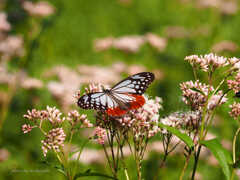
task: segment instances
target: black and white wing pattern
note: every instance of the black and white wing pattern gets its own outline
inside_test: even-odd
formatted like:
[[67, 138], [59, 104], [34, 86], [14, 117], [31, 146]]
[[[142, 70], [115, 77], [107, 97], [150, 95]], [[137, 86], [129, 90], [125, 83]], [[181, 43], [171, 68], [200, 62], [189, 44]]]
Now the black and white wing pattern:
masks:
[[144, 105], [145, 101], [144, 97], [142, 95], [145, 91], [149, 85], [154, 79], [154, 74], [149, 72], [142, 72], [131, 76], [121, 81], [117, 84], [111, 89], [109, 90], [105, 90], [102, 92], [89, 93], [84, 95], [78, 99], [78, 106], [84, 109], [93, 109], [103, 111], [110, 115], [115, 116], [121, 115], [125, 113], [129, 110], [132, 109], [136, 109]]
[[78, 99], [78, 106], [84, 109], [88, 109], [103, 110], [103, 111], [108, 109], [109, 106], [117, 106], [116, 102], [109, 97], [105, 92], [97, 92], [95, 93], [89, 93], [84, 95]]
[[127, 78], [121, 81], [112, 88], [111, 91], [115, 93], [132, 94], [137, 94], [141, 95], [145, 92], [148, 87], [153, 81], [155, 78], [154, 74], [150, 72], [143, 72], [130, 76]]

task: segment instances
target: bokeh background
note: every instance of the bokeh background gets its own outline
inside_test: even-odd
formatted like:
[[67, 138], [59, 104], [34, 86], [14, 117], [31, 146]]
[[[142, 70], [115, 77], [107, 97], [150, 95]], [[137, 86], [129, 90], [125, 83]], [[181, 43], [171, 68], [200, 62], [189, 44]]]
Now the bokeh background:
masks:
[[[0, 179], [63, 179], [62, 175], [58, 173], [53, 163], [50, 165], [46, 163], [56, 161], [51, 153], [44, 159], [41, 149], [41, 134], [36, 128], [29, 134], [22, 134], [21, 125], [25, 123], [23, 116], [27, 110], [32, 108], [43, 109], [48, 105], [57, 107], [64, 112], [74, 108], [82, 112], [76, 105], [76, 100], [72, 97], [78, 89], [82, 89], [91, 82], [97, 82], [112, 85], [128, 75], [143, 71], [151, 71], [155, 73], [157, 79], [147, 91], [150, 96], [162, 96], [164, 109], [161, 113], [161, 117], [176, 111], [183, 111], [187, 108], [181, 101], [181, 92], [178, 84], [194, 78], [189, 64], [184, 61], [184, 57], [193, 54], [204, 54], [212, 52], [229, 57], [239, 57], [240, 35], [239, 37], [240, 21], [239, 4], [237, 0], [66, 0], [43, 1], [33, 0], [0, 0], [0, 157]], [[236, 122], [228, 116], [228, 103], [219, 110], [211, 130], [211, 136], [221, 138], [223, 146], [231, 151], [231, 140], [236, 128]], [[79, 171], [85, 171], [90, 168], [96, 171], [110, 173], [99, 145], [92, 143], [84, 151], [85, 155], [81, 159]], [[150, 148], [143, 163], [143, 177], [147, 180], [152, 178], [162, 157], [160, 137], [155, 137], [150, 144]], [[209, 152], [205, 152], [201, 160], [198, 171], [197, 178], [206, 180], [223, 179], [224, 176], [217, 162]], [[168, 160], [166, 166], [159, 171], [160, 179], [178, 179], [184, 162], [184, 157], [181, 152], [176, 152]], [[79, 146], [91, 132], [83, 131], [74, 137], [73, 144]], [[128, 157], [128, 163], [131, 179], [135, 179], [135, 166], [132, 157]], [[87, 111], [89, 119], [93, 120], [92, 111]], [[187, 172], [186, 179], [190, 172], [192, 164], [192, 159]], [[102, 179], [94, 176], [81, 179]], [[202, 81], [206, 77], [202, 76]]]

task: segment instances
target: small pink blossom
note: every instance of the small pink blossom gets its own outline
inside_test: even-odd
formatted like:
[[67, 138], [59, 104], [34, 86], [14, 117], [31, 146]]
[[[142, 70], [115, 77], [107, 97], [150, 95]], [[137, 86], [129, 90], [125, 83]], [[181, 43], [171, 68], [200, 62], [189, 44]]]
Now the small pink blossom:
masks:
[[32, 126], [28, 124], [24, 124], [23, 126], [22, 124], [22, 130], [24, 134], [29, 132], [34, 128], [37, 126]]
[[192, 65], [198, 65], [200, 69], [207, 72], [208, 71], [213, 71], [217, 68], [226, 66], [228, 63], [226, 58], [222, 56], [218, 56], [212, 53], [204, 55], [196, 56], [198, 55], [195, 55], [188, 56], [184, 59], [186, 60]]
[[32, 109], [31, 111], [29, 110], [27, 111], [27, 115], [26, 113], [23, 117], [29, 120], [40, 119], [41, 118], [41, 114], [40, 111], [35, 110], [37, 109]]
[[88, 128], [93, 127], [93, 124], [91, 123], [90, 122], [87, 118], [87, 115], [84, 114], [80, 115], [78, 111], [74, 110], [72, 112], [71, 110], [68, 114], [67, 120], [69, 121], [72, 126], [73, 127], [77, 125], [77, 124], [81, 124], [81, 127], [85, 127]]
[[51, 107], [47, 106], [48, 119], [51, 123], [51, 124], [55, 126], [56, 125], [58, 125], [62, 123], [65, 119], [65, 117], [62, 118], [62, 116], [61, 118], [62, 114], [59, 109], [58, 109], [55, 107]]
[[238, 103], [234, 102], [231, 106], [230, 104], [231, 111], [229, 112], [230, 116], [236, 119], [240, 116], [240, 103]]
[[45, 139], [41, 141], [42, 143], [42, 148], [44, 156], [46, 156], [46, 155], [49, 149], [50, 151], [51, 149], [56, 151], [59, 152], [61, 147], [65, 146], [64, 145], [65, 138], [66, 136], [62, 128], [58, 128], [54, 129], [51, 129], [46, 136]]
[[97, 126], [94, 131], [94, 135], [96, 138], [98, 143], [100, 144], [104, 144], [105, 140], [107, 137], [107, 135], [106, 130], [98, 126]]
[[226, 95], [222, 97], [223, 94], [222, 91], [220, 91], [216, 94], [211, 96], [211, 97], [208, 102], [207, 108], [210, 110], [212, 110], [218, 106], [222, 105], [223, 104], [227, 101]]
[[185, 103], [189, 105], [190, 105], [193, 110], [197, 110], [201, 109], [204, 105], [207, 99], [208, 93], [213, 90], [213, 87], [209, 87], [208, 85], [202, 83], [198, 80], [194, 82], [190, 81], [179, 84], [182, 91], [184, 104]]
[[234, 79], [235, 80], [228, 80], [227, 82], [229, 90], [230, 89], [231, 89], [236, 93], [240, 91], [240, 72], [238, 72]]

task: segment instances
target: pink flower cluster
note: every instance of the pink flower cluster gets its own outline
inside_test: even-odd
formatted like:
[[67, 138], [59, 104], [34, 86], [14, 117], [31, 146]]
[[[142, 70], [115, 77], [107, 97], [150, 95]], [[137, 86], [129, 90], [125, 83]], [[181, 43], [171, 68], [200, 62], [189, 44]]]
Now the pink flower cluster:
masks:
[[97, 126], [94, 131], [94, 136], [99, 144], [104, 144], [106, 137], [107, 139], [107, 134], [106, 129], [102, 128], [99, 126]]
[[[24, 117], [32, 123], [34, 124], [33, 126], [29, 124], [23, 124], [22, 129], [23, 133], [27, 133], [31, 131], [33, 128], [38, 127], [41, 131], [45, 137], [45, 139], [41, 141], [42, 143], [42, 150], [45, 157], [49, 149], [50, 150], [59, 151], [61, 146], [62, 147], [63, 147], [66, 136], [62, 128], [62, 123], [66, 120], [71, 126], [71, 131], [74, 132], [73, 130], [76, 126], [80, 124], [80, 128], [86, 128], [91, 127], [93, 126], [87, 118], [88, 117], [84, 114], [79, 115], [78, 111], [74, 110], [73, 110], [69, 112], [67, 117], [62, 117], [62, 112], [58, 109], [55, 107], [51, 107], [47, 106], [46, 110], [35, 110], [37, 109], [28, 110]], [[44, 130], [42, 124], [46, 122], [50, 122], [51, 126], [51, 130]]]
[[209, 87], [208, 85], [202, 83], [198, 80], [194, 82], [192, 81], [190, 81], [184, 82], [180, 84], [180, 87], [182, 91], [183, 97], [183, 102], [191, 106], [192, 110], [200, 110], [204, 105], [207, 99], [208, 93], [212, 91], [213, 91], [213, 87]]
[[227, 82], [229, 89], [231, 89], [236, 93], [240, 91], [240, 72], [238, 72], [234, 79], [235, 80], [228, 80]]
[[229, 112], [230, 116], [236, 119], [238, 119], [240, 115], [240, 103], [238, 103], [234, 102], [231, 106], [230, 104], [231, 111]]
[[70, 123], [72, 126], [73, 127], [77, 125], [77, 124], [81, 124], [81, 128], [85, 128], [84, 127], [88, 128], [93, 127], [93, 124], [91, 123], [90, 122], [87, 118], [87, 115], [83, 114], [81, 116], [77, 110], [73, 110], [69, 112], [68, 115], [67, 119]]
[[208, 71], [213, 71], [217, 68], [226, 66], [228, 63], [227, 58], [226, 58], [222, 56], [218, 56], [212, 53], [204, 55], [197, 56], [199, 55], [194, 55], [188, 56], [184, 59], [187, 61], [193, 66], [198, 65], [202, 70], [207, 72]]
[[[163, 124], [171, 127], [175, 127], [179, 129], [188, 130], [192, 130], [197, 128], [200, 122], [201, 118], [201, 112], [199, 111], [191, 111], [187, 112], [177, 112], [173, 113], [168, 116], [159, 120]], [[167, 132], [167, 130], [163, 129], [162, 128], [161, 133], [166, 134]]]
[[162, 99], [158, 97], [154, 99], [149, 99], [145, 96], [144, 95], [146, 103], [140, 108], [139, 109], [130, 111], [129, 113], [124, 116], [120, 118], [116, 119], [120, 124], [122, 126], [128, 128], [130, 127], [135, 137], [139, 137], [144, 135], [144, 133], [147, 137], [151, 137], [153, 136], [160, 130], [158, 127], [159, 114], [159, 110], [162, 109], [161, 102], [162, 104]]
[[52, 149], [53, 150], [59, 152], [61, 147], [65, 146], [64, 145], [65, 138], [66, 136], [62, 128], [57, 128], [55, 129], [51, 129], [46, 136], [44, 140], [41, 141], [42, 145], [42, 148], [44, 156], [46, 156], [47, 152]]
[[[201, 110], [202, 107], [205, 106], [208, 96], [210, 92], [214, 91], [214, 88], [202, 83], [198, 80], [194, 82], [191, 81], [180, 83], [180, 87], [182, 91], [183, 97], [183, 102], [188, 105], [190, 105], [192, 110]], [[222, 91], [218, 91], [217, 93], [212, 95], [208, 101], [207, 108], [210, 110], [212, 110], [218, 106], [224, 104], [227, 100], [227, 99], [223, 93]]]
[[32, 126], [28, 124], [24, 124], [23, 126], [22, 124], [22, 130], [24, 134], [29, 132], [34, 128], [38, 126]]

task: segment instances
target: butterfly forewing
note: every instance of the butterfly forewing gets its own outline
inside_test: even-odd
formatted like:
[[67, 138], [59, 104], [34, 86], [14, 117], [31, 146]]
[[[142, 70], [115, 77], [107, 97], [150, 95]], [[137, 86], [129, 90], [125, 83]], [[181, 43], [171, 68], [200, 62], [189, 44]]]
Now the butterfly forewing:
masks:
[[89, 93], [82, 96], [78, 101], [78, 106], [84, 109], [91, 109], [102, 110], [107, 110], [107, 108], [112, 107], [112, 108], [116, 106], [117, 106], [116, 102], [109, 97], [106, 93], [102, 92], [98, 92], [94, 93]]
[[149, 85], [154, 79], [154, 74], [150, 72], [142, 72], [137, 74], [136, 74], [129, 77], [123, 80], [114, 86], [111, 90], [112, 92], [116, 93], [133, 94], [143, 94], [146, 90]]

